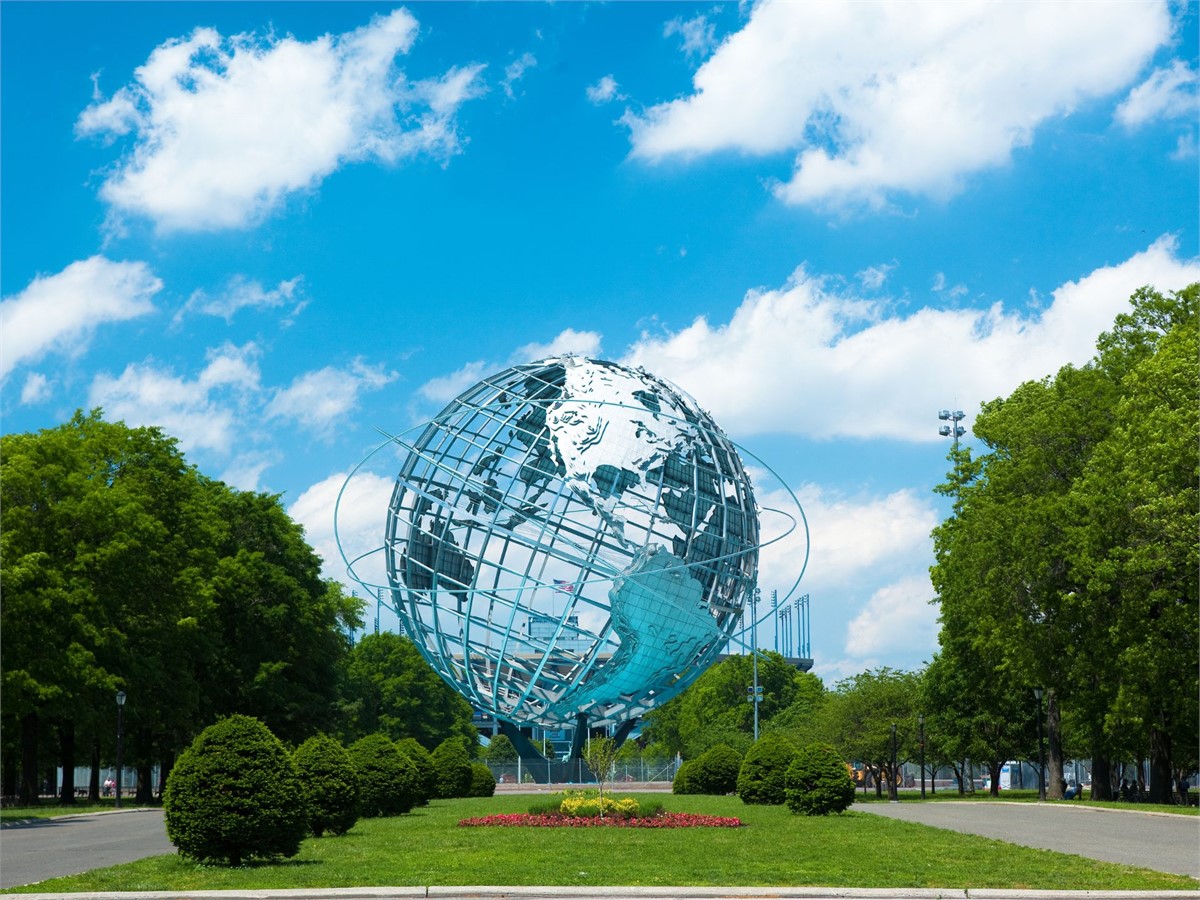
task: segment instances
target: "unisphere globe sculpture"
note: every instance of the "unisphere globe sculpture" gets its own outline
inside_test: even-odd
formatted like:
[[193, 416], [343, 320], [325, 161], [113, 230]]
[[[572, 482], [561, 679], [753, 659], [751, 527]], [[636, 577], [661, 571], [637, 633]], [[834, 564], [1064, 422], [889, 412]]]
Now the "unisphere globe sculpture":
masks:
[[614, 724], [641, 715], [680, 691], [712, 662], [738, 627], [757, 579], [761, 529], [754, 491], [739, 454], [706, 412], [681, 390], [643, 370], [590, 359], [563, 357], [512, 367], [478, 383], [454, 400], [410, 443], [396, 439], [407, 451], [388, 507], [384, 545], [387, 590], [406, 632], [438, 673], [478, 709], [510, 722], [554, 728], [577, 723], [582, 713], [592, 725]]

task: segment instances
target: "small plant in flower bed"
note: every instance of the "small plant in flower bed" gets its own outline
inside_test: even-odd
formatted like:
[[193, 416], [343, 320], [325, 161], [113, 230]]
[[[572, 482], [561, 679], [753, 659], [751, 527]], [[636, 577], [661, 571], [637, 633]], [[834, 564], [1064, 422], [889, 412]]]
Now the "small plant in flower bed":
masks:
[[620, 816], [602, 817], [573, 817], [560, 814], [539, 815], [523, 814], [500, 814], [460, 820], [458, 824], [462, 827], [485, 827], [489, 826], [512, 827], [601, 827], [656, 828], [716, 827], [737, 828], [742, 824], [739, 818], [681, 813], [662, 813], [655, 816], [631, 817]]

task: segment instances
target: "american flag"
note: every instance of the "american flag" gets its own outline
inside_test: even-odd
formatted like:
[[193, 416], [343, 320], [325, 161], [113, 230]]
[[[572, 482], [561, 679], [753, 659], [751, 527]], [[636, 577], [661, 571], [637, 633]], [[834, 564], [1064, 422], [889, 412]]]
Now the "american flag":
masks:
[[555, 590], [561, 591], [565, 593], [573, 594], [575, 591], [575, 584], [573, 583], [558, 579], [553, 579], [554, 586]]

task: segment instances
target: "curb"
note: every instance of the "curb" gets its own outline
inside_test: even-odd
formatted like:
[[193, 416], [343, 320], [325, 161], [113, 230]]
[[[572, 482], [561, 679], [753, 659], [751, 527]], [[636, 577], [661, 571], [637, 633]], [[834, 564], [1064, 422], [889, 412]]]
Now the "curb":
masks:
[[107, 892], [60, 894], [21, 894], [28, 900], [154, 900], [506, 900], [614, 900], [619, 897], [640, 900], [835, 900], [1086, 900], [1200, 900], [1200, 890], [1124, 891], [930, 888], [736, 887], [641, 887], [537, 886], [515, 887], [491, 886], [415, 886], [274, 890], [208, 890], [173, 892]]

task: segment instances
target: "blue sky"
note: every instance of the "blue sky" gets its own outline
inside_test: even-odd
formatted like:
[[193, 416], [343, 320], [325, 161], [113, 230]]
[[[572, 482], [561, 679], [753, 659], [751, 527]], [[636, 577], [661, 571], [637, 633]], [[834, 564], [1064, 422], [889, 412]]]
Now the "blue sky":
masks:
[[[78, 408], [103, 406], [110, 418], [164, 427], [203, 471], [239, 487], [278, 492], [340, 578], [332, 537], [332, 503], [348, 472], [377, 443], [376, 427], [395, 433], [425, 420], [480, 375], [545, 354], [570, 351], [640, 364], [689, 391], [738, 442], [772, 464], [801, 498], [812, 529], [812, 560], [801, 589], [810, 593], [815, 670], [829, 681], [874, 665], [918, 667], [936, 647], [929, 532], [946, 510], [931, 490], [947, 468], [936, 410], [963, 408], [967, 430], [980, 403], [1091, 355], [1095, 339], [1143, 283], [1171, 291], [1200, 278], [1197, 218], [1197, 6], [1167, 3], [893, 3], [880, 4], [504, 3], [5, 3], [1, 6], [0, 405], [5, 433], [56, 426]], [[393, 461], [383, 458], [357, 481], [341, 525], [349, 544], [378, 545]], [[762, 588], [788, 587], [798, 551], [784, 541], [763, 555]]]

